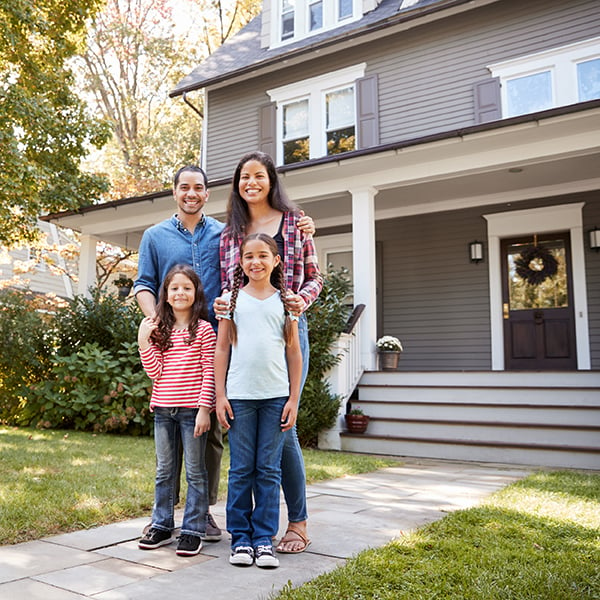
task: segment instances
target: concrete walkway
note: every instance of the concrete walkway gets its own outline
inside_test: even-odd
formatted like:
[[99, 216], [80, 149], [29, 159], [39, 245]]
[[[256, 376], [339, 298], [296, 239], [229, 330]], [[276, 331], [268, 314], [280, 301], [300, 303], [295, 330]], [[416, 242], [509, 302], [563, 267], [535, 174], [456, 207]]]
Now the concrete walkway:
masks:
[[[367, 474], [339, 479], [309, 486], [309, 534], [313, 542], [306, 552], [298, 555], [278, 555], [282, 565], [276, 570], [265, 570], [255, 567], [242, 568], [228, 565], [229, 543], [227, 533], [219, 543], [206, 543], [198, 556], [187, 558], [176, 556], [174, 544], [151, 551], [137, 549], [137, 541], [148, 517], [11, 546], [0, 547], [0, 600], [72, 600], [86, 598], [101, 600], [224, 599], [265, 600], [271, 592], [281, 590], [289, 581], [295, 587], [344, 563], [346, 559], [366, 548], [380, 546], [408, 531], [443, 517], [448, 512], [476, 505], [485, 496], [528, 474], [529, 470], [515, 466], [409, 459], [403, 465]], [[224, 504], [220, 502], [212, 511], [221, 527], [225, 524]], [[282, 504], [282, 518], [286, 510]]]

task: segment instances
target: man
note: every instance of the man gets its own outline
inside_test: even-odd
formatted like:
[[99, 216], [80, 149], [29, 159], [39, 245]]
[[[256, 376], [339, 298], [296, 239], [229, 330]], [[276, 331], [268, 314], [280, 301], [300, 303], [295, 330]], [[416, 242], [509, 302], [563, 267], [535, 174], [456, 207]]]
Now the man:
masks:
[[[213, 309], [214, 300], [220, 293], [219, 239], [225, 224], [203, 214], [203, 208], [209, 196], [206, 173], [197, 166], [185, 166], [178, 170], [174, 178], [173, 196], [177, 206], [177, 213], [170, 218], [149, 228], [143, 235], [139, 250], [138, 276], [134, 288], [136, 299], [145, 316], [154, 316], [157, 296], [162, 282], [168, 271], [176, 264], [192, 265], [201, 280], [209, 310], [209, 320], [216, 331], [217, 325]], [[206, 451], [206, 466], [208, 475], [209, 506], [217, 503], [221, 460], [223, 450], [222, 433], [214, 411], [211, 415], [211, 427], [208, 433]], [[206, 518], [206, 541], [217, 541], [221, 539], [222, 533], [209, 511]]]

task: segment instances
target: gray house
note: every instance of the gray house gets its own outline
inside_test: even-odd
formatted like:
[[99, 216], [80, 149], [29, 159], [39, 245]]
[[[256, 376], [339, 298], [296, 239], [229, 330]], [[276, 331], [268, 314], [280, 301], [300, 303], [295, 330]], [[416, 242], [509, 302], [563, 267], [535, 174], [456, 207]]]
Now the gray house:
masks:
[[[202, 160], [211, 180], [210, 215], [223, 216], [233, 170], [241, 154], [258, 148], [275, 156], [289, 195], [316, 221], [320, 263], [350, 266], [354, 284], [354, 303], [366, 306], [354, 331], [345, 342], [344, 362], [331, 381], [345, 397], [358, 385], [353, 401], [372, 417], [366, 435], [345, 433], [342, 421], [321, 440], [322, 446], [368, 452], [593, 468], [600, 468], [600, 251], [600, 59], [600, 4], [595, 0], [382, 0], [265, 0], [262, 13], [179, 83], [172, 93], [192, 104], [203, 93], [204, 113]], [[89, 262], [96, 238], [135, 248], [144, 229], [173, 211], [169, 193], [135, 198], [48, 217], [51, 221], [83, 232]], [[399, 337], [405, 349], [396, 372], [379, 371], [375, 341], [383, 334]]]

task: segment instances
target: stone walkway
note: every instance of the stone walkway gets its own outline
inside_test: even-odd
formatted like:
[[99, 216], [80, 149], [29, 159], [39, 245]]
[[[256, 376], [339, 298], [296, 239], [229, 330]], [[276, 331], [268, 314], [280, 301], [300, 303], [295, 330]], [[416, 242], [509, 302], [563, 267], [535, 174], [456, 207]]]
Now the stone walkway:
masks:
[[[408, 531], [441, 518], [448, 512], [476, 505], [483, 497], [528, 474], [531, 470], [513, 466], [412, 459], [407, 459], [402, 465], [367, 474], [343, 478], [309, 486], [309, 533], [312, 543], [306, 552], [298, 555], [278, 555], [282, 566], [274, 570], [234, 567], [228, 564], [229, 546], [227, 533], [218, 543], [205, 543], [202, 553], [191, 558], [177, 557], [174, 544], [151, 551], [138, 550], [136, 541], [149, 518], [141, 518], [11, 546], [0, 547], [0, 600], [73, 600], [87, 598], [102, 600], [204, 600], [223, 599], [266, 600], [271, 592], [281, 590], [289, 581], [295, 587], [344, 563], [346, 559], [366, 548], [380, 546]], [[225, 504], [219, 503], [212, 511], [221, 527], [225, 524]]]

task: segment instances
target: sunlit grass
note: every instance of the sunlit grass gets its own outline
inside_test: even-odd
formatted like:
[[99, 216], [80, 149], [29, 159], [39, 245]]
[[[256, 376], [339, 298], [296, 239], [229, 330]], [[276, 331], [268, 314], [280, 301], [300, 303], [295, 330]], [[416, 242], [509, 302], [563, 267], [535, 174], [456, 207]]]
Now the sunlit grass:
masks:
[[600, 475], [577, 472], [539, 472], [492, 495], [481, 506], [453, 513], [379, 549], [362, 552], [342, 567], [295, 590], [287, 589], [277, 596], [278, 600], [595, 600], [600, 599]]
[[[153, 502], [155, 467], [153, 438], [57, 431], [42, 431], [14, 428], [0, 428], [0, 458], [1, 462], [0, 495], [0, 544], [9, 544], [146, 515], [150, 516]], [[374, 470], [397, 462], [376, 457], [310, 450], [304, 452], [308, 483]], [[226, 445], [221, 468], [220, 498], [225, 498], [229, 455]]]

